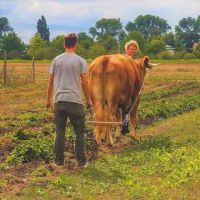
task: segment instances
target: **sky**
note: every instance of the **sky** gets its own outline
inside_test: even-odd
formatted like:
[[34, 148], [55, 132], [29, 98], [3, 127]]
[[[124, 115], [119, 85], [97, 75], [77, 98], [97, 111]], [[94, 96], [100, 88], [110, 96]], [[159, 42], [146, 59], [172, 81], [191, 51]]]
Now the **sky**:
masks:
[[50, 30], [50, 37], [51, 39], [58, 35], [65, 34], [69, 32], [88, 32], [90, 27], [95, 26], [95, 22], [103, 18], [120, 18], [124, 26], [130, 21], [134, 21], [139, 15], [144, 15], [149, 14], [158, 16], [167, 20], [168, 23], [173, 29], [183, 17], [191, 17], [196, 18], [200, 13], [200, 0], [0, 0], [0, 17], [7, 17], [9, 21], [10, 25], [23, 41], [27, 43], [37, 31], [36, 25], [38, 20], [42, 15], [46, 18], [47, 24]]

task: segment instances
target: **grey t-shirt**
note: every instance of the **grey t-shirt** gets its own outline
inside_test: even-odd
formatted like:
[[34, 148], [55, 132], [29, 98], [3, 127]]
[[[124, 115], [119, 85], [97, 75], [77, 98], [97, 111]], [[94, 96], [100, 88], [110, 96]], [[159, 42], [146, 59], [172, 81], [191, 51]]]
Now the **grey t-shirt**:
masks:
[[49, 70], [50, 74], [54, 74], [54, 103], [58, 102], [59, 101], [65, 101], [83, 104], [82, 96], [81, 94], [80, 75], [87, 72], [87, 64], [86, 60], [74, 53], [66, 53], [66, 52], [62, 54], [53, 59], [52, 63]]

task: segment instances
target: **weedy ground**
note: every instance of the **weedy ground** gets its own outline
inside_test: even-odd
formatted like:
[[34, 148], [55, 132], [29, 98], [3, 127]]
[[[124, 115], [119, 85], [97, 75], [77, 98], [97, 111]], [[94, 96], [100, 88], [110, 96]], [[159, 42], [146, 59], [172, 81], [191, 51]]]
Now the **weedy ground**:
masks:
[[[188, 200], [199, 199], [200, 193], [200, 81], [200, 63], [162, 64], [151, 71], [146, 81], [139, 108], [137, 129], [138, 133], [138, 140], [133, 142], [126, 134], [120, 143], [116, 143], [114, 148], [110, 149], [105, 146], [97, 149], [93, 137], [93, 126], [87, 126], [86, 137], [86, 150], [90, 165], [85, 169], [78, 169], [74, 155], [74, 145], [75, 135], [69, 122], [66, 132], [65, 168], [61, 170], [56, 170], [50, 166], [54, 158], [53, 145], [55, 130], [52, 110], [45, 110], [46, 93], [48, 81], [48, 63], [42, 63], [36, 64], [36, 83], [29, 83], [28, 78], [30, 70], [30, 63], [13, 63], [8, 65], [10, 72], [10, 81], [8, 86], [0, 85], [0, 199], [58, 199], [86, 199], [96, 199], [100, 200], [111, 199], [138, 199], [173, 199], [184, 199]], [[92, 118], [91, 114], [86, 108], [87, 120]]]

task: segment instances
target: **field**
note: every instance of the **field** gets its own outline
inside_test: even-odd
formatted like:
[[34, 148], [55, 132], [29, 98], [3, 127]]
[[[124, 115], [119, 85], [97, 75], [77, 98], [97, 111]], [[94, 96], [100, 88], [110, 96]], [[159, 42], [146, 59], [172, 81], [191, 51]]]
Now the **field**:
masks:
[[[56, 170], [50, 166], [54, 157], [53, 152], [54, 128], [52, 110], [45, 110], [46, 93], [48, 81], [48, 70], [49, 62], [36, 63], [36, 83], [28, 83], [30, 71], [30, 63], [21, 63], [17, 62], [9, 63], [8, 67], [12, 69], [10, 73], [12, 77], [8, 86], [0, 85], [0, 199], [10, 200], [17, 199], [29, 200], [46, 199], [74, 199], [87, 200], [91, 199], [104, 200], [124, 200], [128, 199], [135, 200], [157, 200], [161, 199], [182, 200], [199, 199], [200, 193], [200, 79], [200, 64], [189, 62], [174, 63], [170, 61], [170, 63], [164, 63], [150, 71], [142, 96], [138, 114], [139, 116], [137, 127], [138, 137], [137, 141], [131, 141], [128, 135], [124, 136], [122, 141], [111, 149], [105, 146], [97, 149], [94, 142], [92, 126], [87, 126], [86, 143], [87, 154], [90, 164], [87, 169], [77, 169], [74, 155], [74, 133], [69, 122], [66, 134], [66, 158], [65, 169]], [[86, 109], [88, 119], [92, 118], [91, 113]], [[3, 65], [0, 61], [0, 70]]]

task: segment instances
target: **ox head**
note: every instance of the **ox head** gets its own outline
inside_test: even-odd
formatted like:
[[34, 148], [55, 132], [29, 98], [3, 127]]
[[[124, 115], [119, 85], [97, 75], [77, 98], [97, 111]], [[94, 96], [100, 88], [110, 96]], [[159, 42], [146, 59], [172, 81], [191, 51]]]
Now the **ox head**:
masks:
[[149, 57], [148, 56], [144, 56], [142, 62], [142, 66], [145, 70], [147, 68], [152, 69], [152, 68], [157, 66], [160, 64], [157, 64], [149, 63]]

